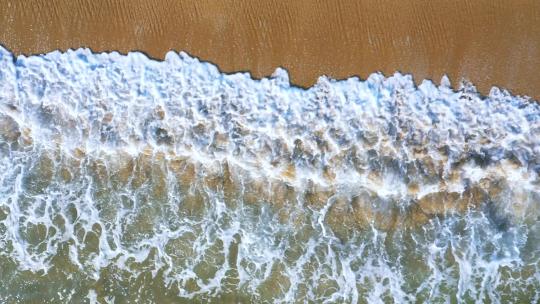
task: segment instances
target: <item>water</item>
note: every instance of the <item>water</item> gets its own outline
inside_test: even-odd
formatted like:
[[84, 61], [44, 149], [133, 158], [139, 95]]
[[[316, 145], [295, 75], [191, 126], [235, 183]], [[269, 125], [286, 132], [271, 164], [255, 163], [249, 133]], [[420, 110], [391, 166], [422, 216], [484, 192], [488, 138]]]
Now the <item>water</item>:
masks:
[[0, 279], [0, 302], [95, 303], [207, 303], [531, 303], [539, 301], [540, 267], [540, 105], [494, 87], [487, 98], [476, 93], [474, 86], [464, 83], [455, 92], [444, 77], [439, 85], [426, 81], [416, 88], [410, 75], [396, 74], [388, 78], [373, 73], [365, 82], [353, 77], [339, 82], [323, 77], [308, 91], [290, 85], [286, 71], [278, 68], [272, 77], [254, 81], [249, 74], [224, 75], [214, 66], [181, 53], [168, 53], [164, 61], [153, 61], [140, 54], [93, 54], [87, 49], [16, 58], [0, 48]]

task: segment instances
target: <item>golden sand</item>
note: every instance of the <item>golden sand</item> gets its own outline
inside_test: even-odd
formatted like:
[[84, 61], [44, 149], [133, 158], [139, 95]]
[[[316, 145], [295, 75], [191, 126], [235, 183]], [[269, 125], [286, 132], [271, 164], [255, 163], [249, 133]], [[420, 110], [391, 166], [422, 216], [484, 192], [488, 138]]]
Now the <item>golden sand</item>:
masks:
[[163, 58], [167, 50], [185, 51], [204, 60], [215, 62], [224, 72], [249, 71], [256, 77], [269, 76], [279, 65], [289, 70], [292, 83], [309, 87], [323, 73], [337, 79], [357, 75], [363, 78], [376, 70], [390, 75], [396, 70], [406, 73], [412, 73], [417, 81], [428, 78], [438, 81], [445, 72], [455, 82], [464, 77], [476, 84], [482, 93], [487, 94], [492, 85], [504, 87], [516, 94], [524, 94], [540, 100], [540, 1], [497, 1], [478, 0], [440, 1], [381, 1], [377, 0], [357, 1], [199, 1], [169, 1], [58, 0], [54, 1], [1, 1], [0, 43], [17, 54], [31, 54], [89, 46], [94, 51], [121, 51], [140, 50], [155, 58]]

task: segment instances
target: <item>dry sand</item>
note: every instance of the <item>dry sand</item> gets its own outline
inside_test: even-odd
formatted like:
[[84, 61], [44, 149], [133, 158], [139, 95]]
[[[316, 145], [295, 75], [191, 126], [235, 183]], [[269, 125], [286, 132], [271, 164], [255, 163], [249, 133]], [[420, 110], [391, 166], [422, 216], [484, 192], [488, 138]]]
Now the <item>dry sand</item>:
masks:
[[493, 1], [481, 0], [437, 1], [408, 0], [402, 1], [371, 0], [361, 1], [200, 1], [172, 1], [55, 0], [51, 1], [0, 1], [0, 43], [18, 54], [33, 54], [68, 48], [89, 47], [95, 51], [121, 51], [140, 50], [155, 58], [162, 58], [169, 49], [183, 50], [204, 60], [214, 62], [225, 72], [249, 71], [256, 77], [269, 76], [278, 65], [289, 70], [292, 82], [302, 86], [312, 85], [319, 75], [325, 74], [339, 79], [357, 75], [363, 78], [375, 71], [381, 71], [388, 75], [397, 70], [406, 73], [412, 73], [417, 81], [428, 78], [438, 81], [445, 72], [455, 81], [465, 78], [476, 84], [482, 93], [488, 93], [492, 85], [502, 86], [517, 94], [525, 94], [540, 100], [540, 1]]

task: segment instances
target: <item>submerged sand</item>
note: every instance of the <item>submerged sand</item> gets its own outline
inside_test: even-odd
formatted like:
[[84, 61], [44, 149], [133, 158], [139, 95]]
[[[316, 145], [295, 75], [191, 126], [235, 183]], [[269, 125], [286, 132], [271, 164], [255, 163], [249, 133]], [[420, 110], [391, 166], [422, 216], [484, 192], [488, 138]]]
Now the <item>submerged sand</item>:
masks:
[[373, 1], [242, 1], [129, 1], [67, 1], [2, 1], [0, 24], [0, 43], [18, 54], [44, 53], [57, 49], [88, 47], [95, 51], [120, 51], [141, 50], [155, 58], [162, 58], [169, 49], [186, 51], [193, 55], [215, 63], [225, 72], [247, 70], [257, 77], [270, 75], [279, 65], [289, 70], [292, 83], [309, 87], [323, 74], [336, 78], [345, 78], [355, 74], [363, 78], [375, 71], [381, 71], [388, 75], [398, 70], [404, 73], [412, 73], [418, 82], [427, 77], [438, 81], [445, 72], [455, 82], [465, 78], [475, 83], [482, 93], [487, 94], [492, 85], [504, 87], [516, 94], [525, 94], [540, 99], [540, 73], [536, 70], [540, 63], [540, 1]]
[[333, 81], [323, 77], [308, 91], [289, 86], [287, 73], [279, 69], [273, 77], [255, 81], [245, 74], [223, 75], [215, 67], [184, 54], [168, 52], [165, 61], [150, 60], [143, 55], [93, 54], [88, 49], [17, 58], [0, 47], [0, 272], [0, 303], [141, 303], [460, 303], [538, 303], [540, 298], [540, 135], [540, 105], [495, 89], [485, 98], [466, 86], [459, 92], [427, 82], [415, 87], [410, 76], [373, 74], [366, 80]]

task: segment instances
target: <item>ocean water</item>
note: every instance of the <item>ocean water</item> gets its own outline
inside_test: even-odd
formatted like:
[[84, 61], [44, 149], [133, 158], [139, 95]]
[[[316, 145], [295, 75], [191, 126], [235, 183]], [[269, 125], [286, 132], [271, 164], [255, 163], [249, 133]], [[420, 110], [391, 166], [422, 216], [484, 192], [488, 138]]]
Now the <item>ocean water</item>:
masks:
[[538, 303], [540, 294], [540, 106], [535, 102], [493, 87], [488, 97], [479, 95], [472, 84], [462, 83], [454, 90], [445, 76], [438, 85], [426, 80], [416, 87], [410, 75], [371, 75], [365, 80], [354, 78], [337, 81], [322, 76], [314, 86], [306, 90], [290, 85], [286, 70], [279, 69], [269, 78], [254, 80], [246, 73], [223, 75], [215, 66], [181, 53], [168, 52], [164, 61], [153, 61], [141, 54], [95, 53], [85, 49], [18, 58], [0, 47], [0, 303]]

